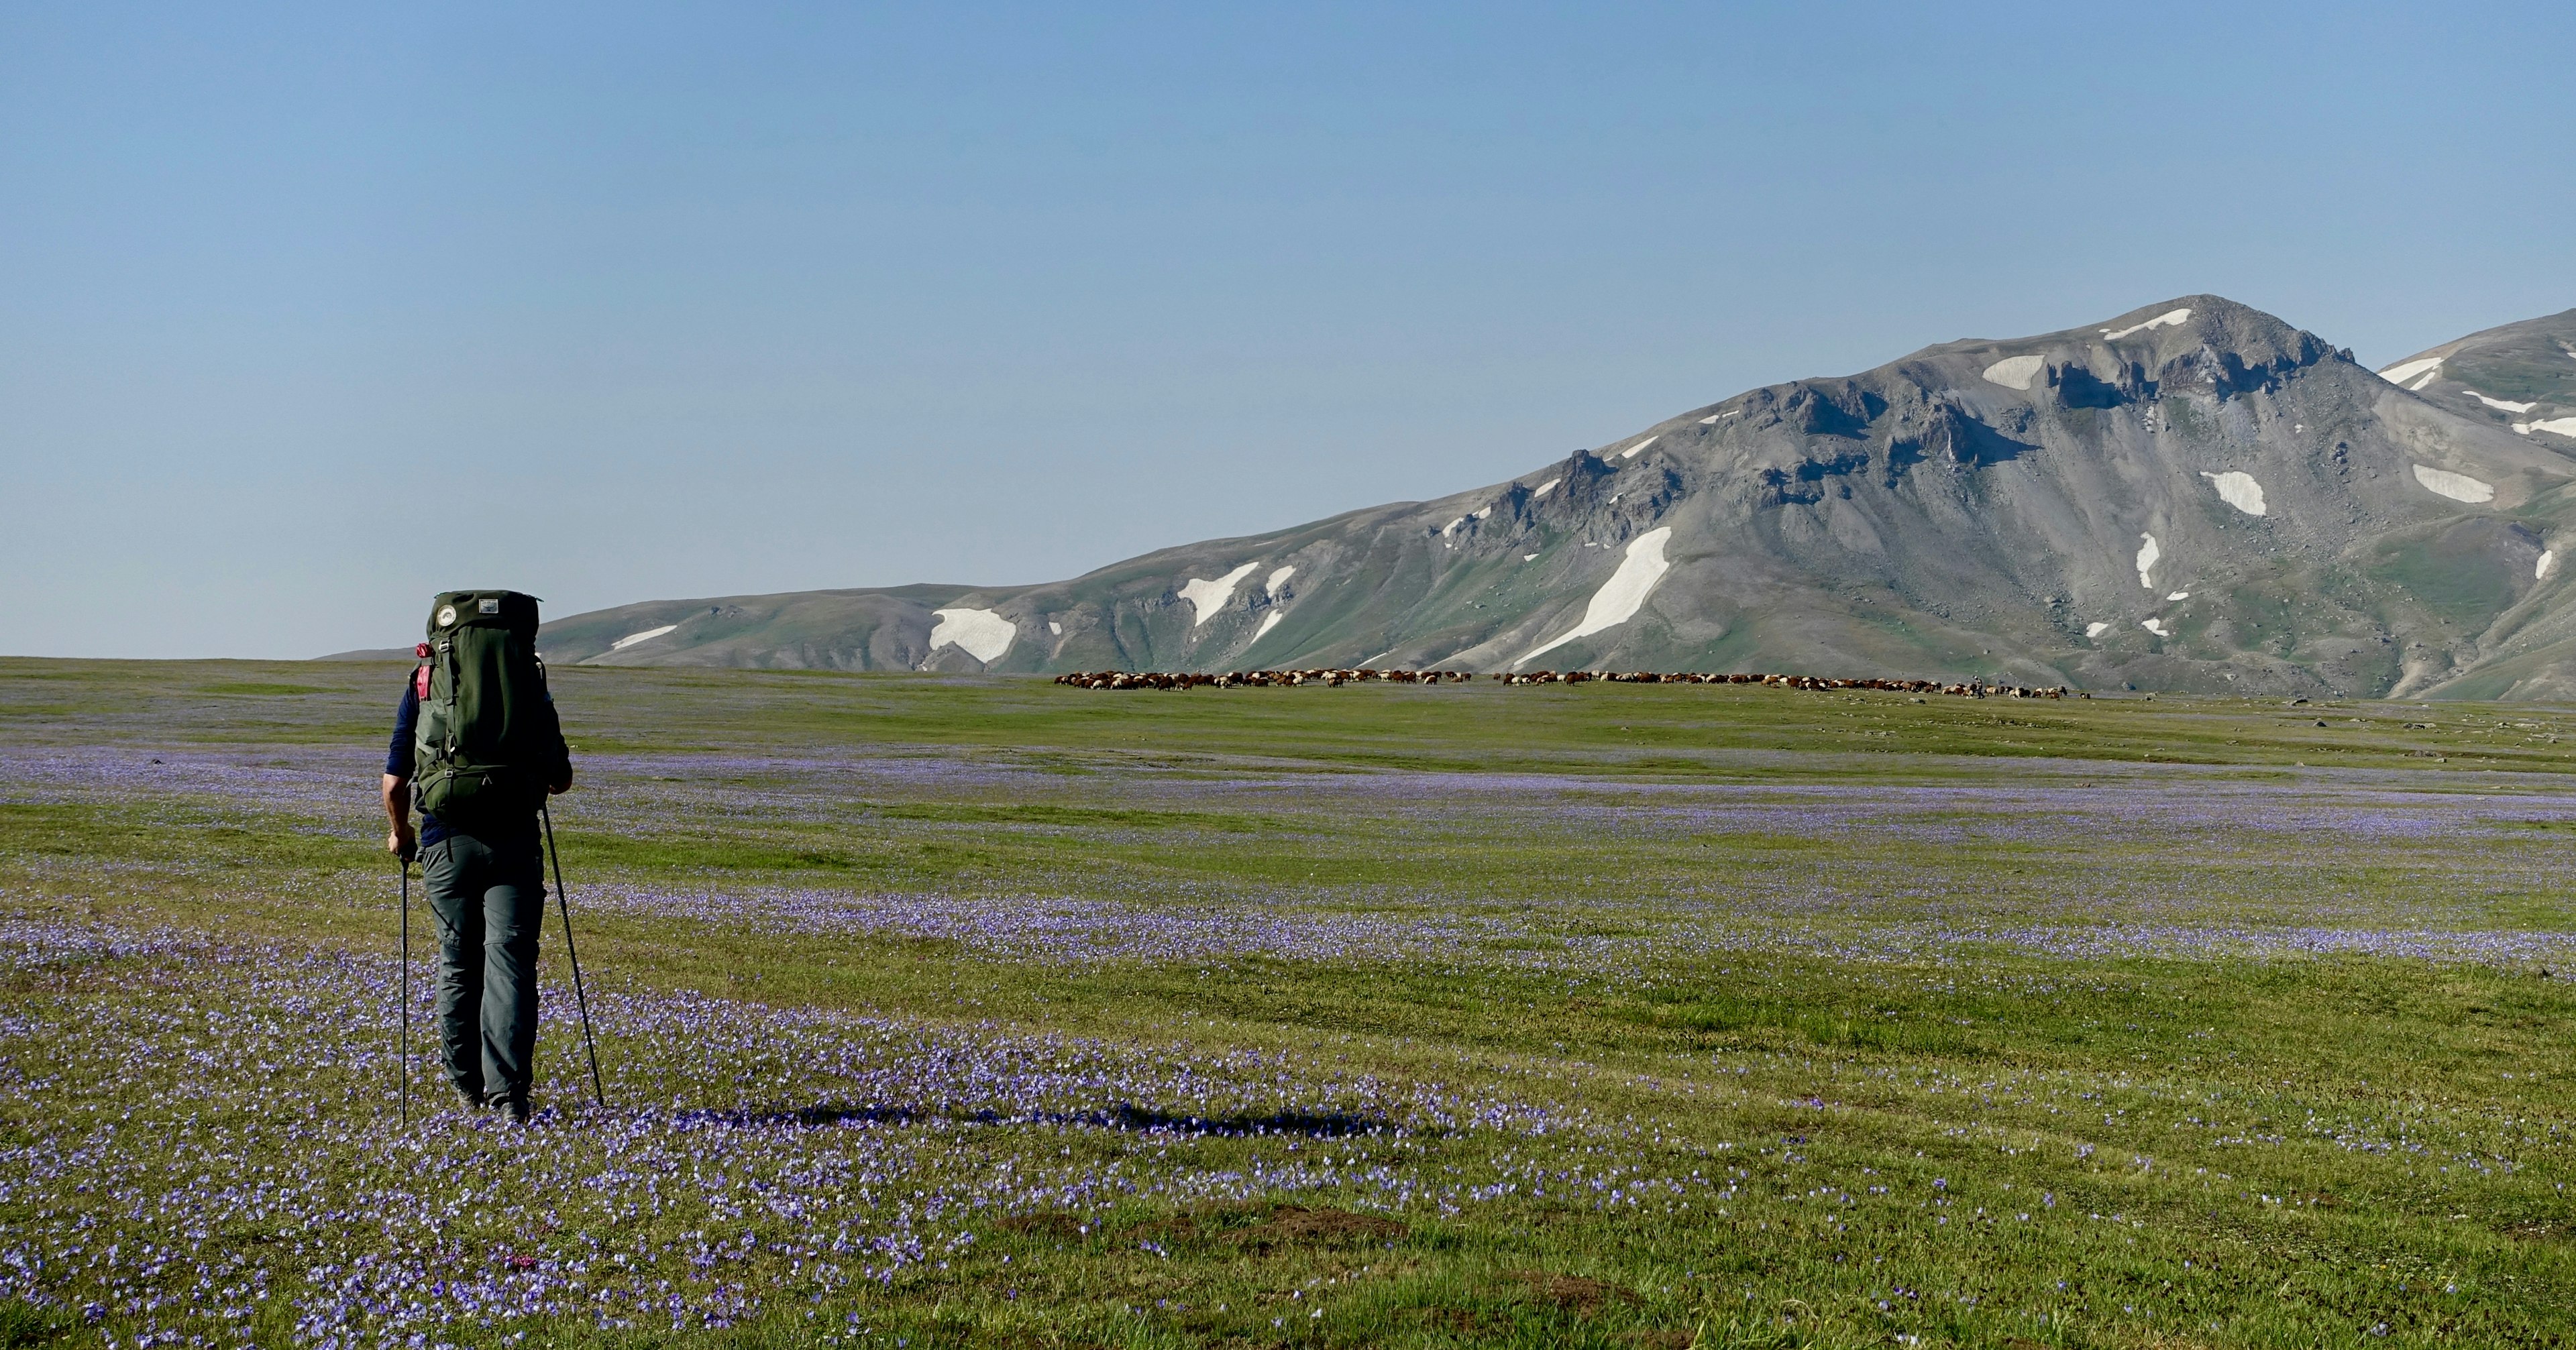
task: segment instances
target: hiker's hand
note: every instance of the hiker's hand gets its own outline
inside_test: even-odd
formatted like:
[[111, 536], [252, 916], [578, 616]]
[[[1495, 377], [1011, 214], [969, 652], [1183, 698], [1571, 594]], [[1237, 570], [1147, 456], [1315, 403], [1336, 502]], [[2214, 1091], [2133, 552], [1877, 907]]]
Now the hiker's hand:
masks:
[[560, 795], [566, 793], [572, 785], [572, 772], [567, 768], [558, 780], [549, 784], [547, 788], [549, 795]]
[[412, 831], [399, 829], [388, 833], [385, 848], [407, 865], [416, 859], [418, 851], [416, 835]]

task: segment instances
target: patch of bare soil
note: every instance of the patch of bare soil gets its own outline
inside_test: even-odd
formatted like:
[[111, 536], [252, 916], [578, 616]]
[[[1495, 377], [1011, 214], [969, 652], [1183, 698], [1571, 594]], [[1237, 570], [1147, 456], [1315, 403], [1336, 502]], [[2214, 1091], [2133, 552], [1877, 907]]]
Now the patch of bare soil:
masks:
[[1587, 1313], [1596, 1311], [1609, 1302], [1638, 1303], [1638, 1296], [1630, 1289], [1586, 1278], [1538, 1271], [1514, 1271], [1510, 1275], [1533, 1294], [1570, 1310]]
[[1480, 1337], [1497, 1325], [1496, 1319], [1484, 1312], [1454, 1307], [1419, 1307], [1406, 1310], [1402, 1315], [1420, 1324], [1455, 1335], [1473, 1338]]
[[1405, 1237], [1409, 1231], [1404, 1224], [1386, 1217], [1333, 1209], [1280, 1206], [1263, 1223], [1225, 1235], [1232, 1241], [1249, 1249], [1285, 1247], [1322, 1247], [1394, 1241]]
[[1064, 1214], [1035, 1214], [1009, 1217], [997, 1221], [995, 1226], [1001, 1230], [1025, 1236], [1066, 1239], [1084, 1236], [1084, 1224], [1073, 1216]]

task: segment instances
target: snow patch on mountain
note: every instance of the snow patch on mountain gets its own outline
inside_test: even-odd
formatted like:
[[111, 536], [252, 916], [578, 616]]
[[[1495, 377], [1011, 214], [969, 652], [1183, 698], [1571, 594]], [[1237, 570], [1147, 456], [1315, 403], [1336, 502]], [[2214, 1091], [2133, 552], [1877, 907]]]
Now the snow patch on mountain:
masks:
[[1471, 521], [1481, 520], [1491, 516], [1495, 508], [1490, 505], [1482, 509], [1462, 516], [1450, 522], [1441, 529], [1440, 533], [1444, 538]]
[[2401, 386], [2421, 375], [2427, 376], [2437, 374], [2444, 358], [2432, 357], [2402, 362], [2376, 372], [2384, 379]]
[[1536, 500], [1544, 497], [1563, 482], [1562, 476], [1552, 478], [1533, 490], [1531, 500]]
[[1188, 579], [1181, 588], [1180, 594], [1194, 606], [1193, 627], [1201, 626], [1223, 608], [1242, 579], [1258, 568], [1257, 562], [1246, 562], [1217, 579]]
[[611, 644], [610, 651], [617, 651], [675, 631], [677, 624], [657, 627], [631, 634], [616, 640]]
[[2231, 471], [2224, 473], [2203, 473], [2203, 477], [2210, 479], [2224, 502], [2247, 514], [2259, 517], [2266, 515], [2266, 503], [2263, 490], [2258, 481], [2249, 474], [2241, 471]]
[[2104, 339], [2108, 341], [2118, 341], [2139, 332], [2167, 326], [2180, 326], [2188, 321], [2192, 312], [2190, 308], [2180, 308], [2165, 313], [2130, 327], [2115, 331], [2107, 329], [2102, 330]]
[[2152, 534], [2142, 534], [2142, 544], [2135, 557], [2135, 565], [2142, 587], [2152, 590], [2151, 570], [2161, 557], [2161, 550], [2158, 542]]
[[1633, 617], [1670, 565], [1663, 550], [1673, 531], [1666, 525], [1639, 535], [1629, 546], [1618, 569], [1590, 600], [1583, 619], [1574, 629], [1528, 652], [1513, 664], [1522, 665], [1556, 647], [1622, 623]]
[[2419, 484], [2438, 495], [2466, 503], [2483, 503], [2492, 499], [2496, 491], [2493, 486], [2475, 478], [2454, 472], [2415, 464], [2412, 471]]
[[951, 608], [932, 611], [937, 620], [930, 637], [932, 651], [953, 644], [987, 665], [998, 659], [1011, 647], [1016, 634], [1015, 624], [991, 609]]
[[2576, 440], [2576, 416], [2561, 418], [2513, 424], [2513, 431], [2528, 436], [2534, 431], [2542, 431]]
[[1275, 594], [1281, 586], [1289, 580], [1297, 570], [1296, 565], [1284, 565], [1273, 570], [1267, 578], [1264, 584], [1265, 591]]
[[2474, 390], [2463, 390], [2487, 407], [2514, 414], [2527, 413], [2538, 404], [2530, 401], [2518, 402], [2493, 398]]
[[1283, 616], [1275, 610], [1265, 616], [1256, 629], [1253, 641], [1257, 642], [1279, 623]]
[[1654, 443], [1660, 436], [1651, 435], [1627, 448], [1620, 456], [1623, 460], [1632, 459], [1639, 453]]
[[2027, 391], [2045, 363], [2045, 356], [2036, 354], [2008, 357], [1989, 365], [1982, 373], [1982, 377], [1991, 383], [2018, 390]]

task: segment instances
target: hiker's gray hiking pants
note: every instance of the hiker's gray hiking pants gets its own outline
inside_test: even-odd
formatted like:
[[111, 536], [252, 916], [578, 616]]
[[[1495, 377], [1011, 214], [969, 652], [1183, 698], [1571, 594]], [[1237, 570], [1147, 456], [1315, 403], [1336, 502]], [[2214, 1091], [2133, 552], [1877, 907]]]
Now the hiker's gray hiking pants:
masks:
[[452, 1082], [467, 1095], [486, 1100], [527, 1097], [538, 1018], [537, 951], [545, 898], [540, 847], [532, 835], [523, 841], [499, 832], [484, 837], [452, 832], [421, 852], [428, 902], [441, 932], [441, 954], [437, 1005], [445, 1063]]

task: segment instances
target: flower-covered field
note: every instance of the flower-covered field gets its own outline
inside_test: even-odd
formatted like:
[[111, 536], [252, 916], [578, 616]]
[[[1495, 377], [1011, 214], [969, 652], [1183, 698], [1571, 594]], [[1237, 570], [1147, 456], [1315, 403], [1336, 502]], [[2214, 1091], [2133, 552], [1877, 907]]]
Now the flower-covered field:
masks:
[[2576, 719], [2510, 708], [2110, 700], [2033, 707], [1725, 687], [1398, 688], [1098, 699], [1038, 682], [574, 669], [556, 673], [581, 779], [557, 810], [608, 1099], [593, 1105], [553, 913], [537, 1118], [525, 1128], [457, 1109], [428, 1052], [429, 921], [414, 912], [409, 1123], [402, 1119], [397, 887], [372, 795], [400, 666], [0, 662], [0, 1345], [1016, 1345], [2559, 1344], [2576, 1332], [2571, 864], [2576, 862]]

